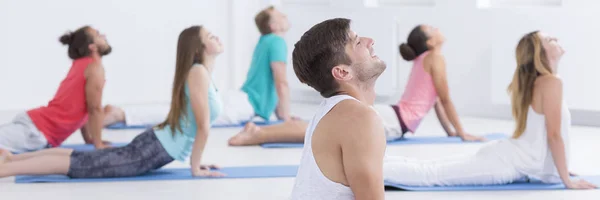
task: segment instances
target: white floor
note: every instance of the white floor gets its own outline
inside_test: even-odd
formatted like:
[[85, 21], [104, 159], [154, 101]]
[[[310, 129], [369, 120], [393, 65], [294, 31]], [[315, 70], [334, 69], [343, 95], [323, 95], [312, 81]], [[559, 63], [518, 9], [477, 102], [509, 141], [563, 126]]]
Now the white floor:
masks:
[[[70, 183], [14, 184], [14, 178], [0, 179], [0, 200], [26, 199], [96, 200], [115, 199], [141, 199], [145, 200], [160, 199], [258, 199], [262, 200], [273, 199], [287, 199], [292, 190], [294, 178], [238, 179], [180, 181], [111, 182], [107, 183]], [[214, 163], [223, 166], [234, 166], [299, 164], [302, 149], [263, 149], [259, 147], [228, 147], [226, 141], [239, 130], [235, 128], [227, 129], [212, 129], [203, 159], [207, 163]], [[600, 190], [584, 191], [575, 191], [559, 190], [557, 191], [508, 191], [486, 192], [418, 192], [390, 191], [386, 192], [386, 199], [461, 199], [511, 199], [516, 200], [549, 199], [600, 199]], [[598, 142], [600, 138], [600, 128], [582, 127], [572, 127], [571, 133], [572, 141], [572, 155], [571, 170], [582, 175], [589, 175], [600, 174], [600, 160]], [[433, 158], [472, 152], [476, 150], [481, 144], [453, 144], [451, 145], [428, 145], [388, 146], [388, 154], [422, 158]], [[500, 132], [508, 134], [512, 131], [513, 123], [509, 121], [472, 118], [462, 118], [466, 130], [474, 134], [480, 134], [494, 132]], [[429, 115], [421, 126], [417, 135], [440, 135], [444, 132], [440, 127], [434, 115]], [[141, 131], [137, 130], [114, 131], [106, 130], [105, 138], [114, 142], [128, 142]], [[314, 105], [295, 105], [293, 110], [301, 116], [308, 119], [311, 115]], [[82, 143], [81, 136], [75, 133], [66, 143]], [[0, 117], [1, 122], [5, 122], [11, 119], [12, 113], [2, 113]], [[188, 167], [187, 163], [175, 162], [166, 167]]]

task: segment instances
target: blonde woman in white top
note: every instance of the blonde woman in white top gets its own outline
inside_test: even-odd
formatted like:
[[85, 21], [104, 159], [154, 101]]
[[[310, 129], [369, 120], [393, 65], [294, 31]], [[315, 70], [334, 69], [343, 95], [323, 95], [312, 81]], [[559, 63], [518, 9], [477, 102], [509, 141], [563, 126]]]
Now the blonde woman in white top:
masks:
[[432, 161], [412, 160], [396, 157], [387, 158], [384, 164], [384, 176], [386, 180], [398, 184], [417, 186], [489, 185], [494, 184], [506, 184], [524, 178], [536, 179], [546, 183], [562, 183], [569, 189], [591, 189], [597, 187], [584, 180], [574, 180], [570, 179], [568, 163], [569, 155], [569, 142], [570, 114], [566, 104], [563, 100], [562, 80], [556, 74], [559, 61], [564, 52], [561, 46], [557, 43], [557, 39], [542, 33], [535, 31], [523, 36], [516, 49], [516, 55], [517, 67], [512, 82], [508, 88], [512, 101], [512, 110], [516, 123], [516, 128], [512, 138], [491, 143], [484, 146], [476, 154]]

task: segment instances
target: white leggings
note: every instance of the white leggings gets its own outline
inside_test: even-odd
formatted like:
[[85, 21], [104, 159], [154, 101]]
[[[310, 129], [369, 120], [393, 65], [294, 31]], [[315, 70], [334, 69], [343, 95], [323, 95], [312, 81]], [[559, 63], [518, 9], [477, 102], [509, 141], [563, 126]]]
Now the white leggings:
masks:
[[374, 106], [373, 104], [373, 109], [377, 112], [384, 126], [384, 131], [386, 136], [386, 140], [395, 140], [400, 138], [403, 134], [402, 130], [401, 125], [395, 112], [391, 105], [387, 104], [375, 104]]
[[387, 157], [384, 163], [384, 180], [397, 184], [412, 186], [445, 186], [468, 185], [477, 185], [506, 184], [522, 178], [526, 176], [517, 171], [514, 164], [503, 160], [496, 154], [499, 149], [483, 147], [475, 155], [466, 155], [436, 160], [417, 160], [400, 157]]

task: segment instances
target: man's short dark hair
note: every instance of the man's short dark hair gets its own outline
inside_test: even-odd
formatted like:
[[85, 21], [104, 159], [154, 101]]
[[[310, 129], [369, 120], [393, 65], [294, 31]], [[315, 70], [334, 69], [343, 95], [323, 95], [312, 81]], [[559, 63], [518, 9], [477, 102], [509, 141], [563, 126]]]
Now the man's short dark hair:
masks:
[[341, 64], [350, 65], [351, 61], [345, 50], [345, 46], [350, 40], [349, 34], [351, 20], [342, 18], [336, 18], [327, 20], [315, 25], [305, 33], [295, 45], [293, 53], [293, 65], [294, 71], [300, 82], [304, 83], [318, 91], [323, 97], [327, 98], [338, 94], [339, 85], [335, 80], [332, 74], [332, 69]]

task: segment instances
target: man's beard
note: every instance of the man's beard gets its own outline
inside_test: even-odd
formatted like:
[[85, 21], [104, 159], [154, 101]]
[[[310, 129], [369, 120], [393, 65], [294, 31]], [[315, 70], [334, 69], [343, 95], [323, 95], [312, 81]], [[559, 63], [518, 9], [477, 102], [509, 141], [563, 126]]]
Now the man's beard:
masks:
[[98, 53], [102, 56], [105, 56], [111, 53], [112, 52], [112, 48], [109, 44], [105, 49], [103, 49]]
[[368, 64], [363, 64], [363, 66], [358, 66], [357, 67], [357, 79], [361, 82], [373, 82], [384, 72], [386, 68], [386, 64], [380, 61], [378, 62], [368, 63], [372, 66], [364, 66]]

